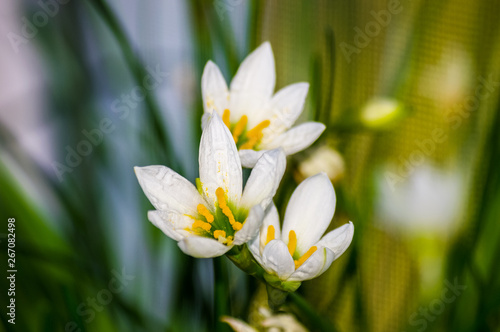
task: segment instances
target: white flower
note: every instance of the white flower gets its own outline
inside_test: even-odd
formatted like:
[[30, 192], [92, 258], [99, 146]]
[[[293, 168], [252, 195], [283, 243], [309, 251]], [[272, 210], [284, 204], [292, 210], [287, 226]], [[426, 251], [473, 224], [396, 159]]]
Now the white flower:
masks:
[[344, 176], [345, 170], [345, 163], [341, 154], [338, 151], [326, 145], [320, 147], [311, 153], [308, 158], [300, 162], [297, 167], [297, 171], [294, 173], [294, 177], [300, 182], [306, 178], [319, 173], [320, 172], [325, 172], [331, 181], [334, 183], [340, 180]]
[[309, 85], [308, 83], [297, 83], [285, 87], [273, 95], [276, 80], [274, 58], [269, 42], [265, 42], [245, 59], [240, 66], [228, 89], [226, 82], [217, 65], [210, 61], [206, 64], [202, 78], [202, 91], [205, 113], [201, 124], [204, 126], [207, 118], [214, 110], [222, 117], [224, 122], [230, 129], [239, 150], [242, 163], [244, 167], [253, 167], [260, 156], [267, 150], [281, 147], [287, 155], [293, 154], [306, 148], [314, 142], [325, 129], [325, 124], [314, 122], [307, 122], [290, 129], [302, 112]]
[[[295, 332], [305, 332], [309, 331], [291, 314], [287, 313], [281, 313], [275, 314], [265, 307], [259, 307], [258, 311], [262, 318], [257, 327], [268, 332], [280, 331]], [[228, 316], [222, 316], [221, 321], [229, 324], [234, 331], [239, 332], [257, 332], [259, 330], [239, 319]]]
[[268, 274], [276, 276], [282, 281], [300, 281], [314, 278], [326, 271], [334, 260], [341, 256], [348, 247], [352, 240], [354, 229], [352, 221], [328, 233], [322, 237], [329, 225], [334, 213], [336, 200], [334, 189], [330, 181], [325, 173], [320, 173], [303, 181], [293, 193], [286, 210], [282, 232], [280, 226], [278, 212], [273, 204], [265, 218], [259, 235], [249, 243], [249, 248], [255, 258]]
[[233, 246], [245, 243], [254, 237], [261, 225], [265, 209], [271, 202], [285, 169], [286, 159], [282, 151], [277, 149], [264, 154], [257, 162], [242, 193], [242, 171], [239, 156], [231, 134], [218, 115], [215, 114], [208, 122], [202, 134], [199, 152], [199, 170], [200, 178], [196, 180], [198, 189], [187, 180], [166, 166], [135, 167], [135, 171], [142, 189], [156, 210], [148, 213], [149, 220], [167, 235], [176, 241], [183, 252], [194, 257], [215, 257], [226, 253]]

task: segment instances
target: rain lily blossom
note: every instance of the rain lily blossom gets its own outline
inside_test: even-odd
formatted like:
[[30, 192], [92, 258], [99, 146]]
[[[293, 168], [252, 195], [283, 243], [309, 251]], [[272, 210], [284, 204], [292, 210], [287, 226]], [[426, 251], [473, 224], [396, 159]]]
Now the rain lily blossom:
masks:
[[287, 156], [309, 147], [321, 134], [325, 128], [325, 124], [314, 122], [307, 122], [291, 128], [302, 112], [309, 85], [308, 83], [297, 83], [285, 87], [273, 95], [276, 79], [274, 57], [269, 42], [265, 42], [247, 57], [240, 66], [229, 87], [217, 65], [210, 61], [206, 64], [202, 77], [202, 93], [204, 105], [204, 115], [202, 121], [202, 127], [214, 110], [219, 114], [230, 131], [239, 151], [243, 167], [253, 167], [259, 158], [265, 151], [276, 148], [282, 148]]
[[296, 189], [292, 195], [286, 210], [282, 230], [280, 230], [279, 216], [275, 206], [271, 206], [261, 227], [259, 235], [249, 243], [249, 249], [258, 263], [267, 271], [264, 277], [271, 286], [289, 291], [293, 291], [299, 286], [301, 281], [315, 278], [327, 270], [334, 260], [340, 257], [351, 243], [354, 231], [352, 221], [322, 236], [328, 227], [334, 214], [336, 198], [334, 189], [326, 173], [319, 173], [303, 181]]
[[177, 241], [182, 252], [195, 257], [216, 257], [224, 254], [234, 246], [242, 245], [255, 236], [261, 226], [265, 209], [271, 203], [285, 169], [286, 161], [284, 153], [278, 149], [270, 151], [262, 156], [257, 162], [243, 190], [242, 189], [242, 169], [237, 149], [231, 134], [218, 115], [214, 114], [209, 120], [202, 134], [199, 151], [199, 178], [196, 182], [196, 186], [166, 166], [135, 167], [136, 174], [143, 191], [156, 209], [148, 213], [148, 219], [168, 236]]

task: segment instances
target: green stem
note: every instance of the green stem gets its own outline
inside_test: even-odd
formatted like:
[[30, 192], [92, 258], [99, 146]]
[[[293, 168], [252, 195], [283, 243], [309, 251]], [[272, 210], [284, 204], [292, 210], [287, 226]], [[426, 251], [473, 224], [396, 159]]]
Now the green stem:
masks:
[[307, 324], [312, 330], [317, 331], [334, 332], [338, 330], [332, 323], [317, 313], [316, 309], [311, 306], [305, 299], [298, 294], [294, 292], [289, 294], [289, 304], [291, 311], [295, 313], [298, 317], [305, 318]]

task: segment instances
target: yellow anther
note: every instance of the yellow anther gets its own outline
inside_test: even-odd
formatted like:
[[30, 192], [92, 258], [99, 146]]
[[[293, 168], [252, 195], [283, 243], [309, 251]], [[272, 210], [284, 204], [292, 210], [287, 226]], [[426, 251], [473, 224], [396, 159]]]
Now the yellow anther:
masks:
[[214, 238], [217, 239], [220, 237], [221, 237], [225, 238], [226, 236], [226, 232], [222, 230], [215, 230], [213, 234]]
[[228, 217], [229, 221], [232, 226], [234, 230], [238, 230], [242, 227], [241, 223], [237, 222], [234, 217], [231, 210], [230, 209], [227, 205], [225, 198], [225, 194], [224, 190], [220, 187], [216, 189], [216, 196], [220, 207], [224, 215]]
[[233, 241], [233, 236], [228, 236], [227, 239], [227, 243], [225, 244], [230, 245], [231, 245]]
[[271, 241], [275, 239], [275, 229], [273, 225], [269, 225], [268, 227], [266, 241], [265, 243], [266, 245]]
[[289, 238], [288, 249], [291, 256], [293, 257], [294, 254], [296, 249], [297, 241], [296, 234], [294, 230], [291, 230], [289, 233]]
[[229, 109], [225, 109], [223, 113], [222, 119], [226, 126], [230, 129], [230, 111]]
[[197, 207], [197, 211], [205, 218], [208, 223], [212, 223], [214, 221], [214, 217], [210, 212], [203, 204], [199, 204]]
[[222, 210], [222, 211], [228, 218], [231, 225], [233, 225], [236, 221], [233, 215], [231, 209], [230, 211], [229, 207], [225, 206]]
[[236, 144], [238, 141], [239, 137], [243, 132], [246, 127], [248, 119], [246, 115], [243, 115], [237, 123], [234, 128], [233, 133], [233, 138]]
[[205, 222], [201, 220], [195, 220], [195, 221], [192, 226], [193, 230], [195, 228], [201, 228], [206, 231], [210, 231], [211, 227], [212, 227], [211, 224]]
[[241, 150], [246, 149], [253, 149], [254, 147], [257, 143], [259, 139], [258, 137], [253, 137], [243, 144], [240, 147]]
[[248, 141], [241, 146], [240, 149], [253, 149], [255, 145], [259, 142], [260, 139], [262, 139], [263, 135], [262, 131], [270, 125], [270, 121], [268, 120], [264, 120], [252, 129], [247, 132], [246, 135], [248, 139]]
[[256, 126], [252, 129], [247, 132], [247, 136], [250, 137], [257, 136], [261, 134], [262, 130], [266, 128], [270, 125], [270, 121], [269, 120], [265, 120], [261, 122]]
[[225, 199], [225, 194], [224, 190], [220, 187], [219, 186], [216, 190], [216, 195], [219, 205], [219, 206], [222, 210], [226, 205], [227, 207]]
[[297, 260], [294, 261], [296, 269], [302, 265], [317, 249], [317, 247], [316, 246], [312, 246], [304, 255]]

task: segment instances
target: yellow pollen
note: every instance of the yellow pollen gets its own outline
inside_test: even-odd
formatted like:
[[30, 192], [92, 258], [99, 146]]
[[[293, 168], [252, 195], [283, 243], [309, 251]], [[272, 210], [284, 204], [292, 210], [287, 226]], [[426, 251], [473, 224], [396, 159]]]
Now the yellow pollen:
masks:
[[234, 230], [239, 230], [242, 228], [242, 224], [236, 221], [230, 209], [227, 205], [225, 198], [225, 194], [223, 189], [220, 187], [216, 189], [216, 194], [219, 205], [224, 215], [228, 217], [229, 221], [232, 226]]
[[204, 217], [205, 217], [208, 223], [212, 223], [214, 221], [214, 217], [210, 212], [203, 204], [199, 204], [197, 207], [198, 212]]
[[270, 121], [268, 120], [264, 120], [252, 129], [247, 132], [246, 135], [248, 139], [248, 141], [241, 146], [240, 149], [253, 149], [254, 147], [263, 136], [262, 130], [266, 128], [270, 125]]
[[229, 109], [225, 109], [223, 113], [222, 119], [226, 126], [230, 129], [230, 111]]
[[246, 127], [248, 119], [246, 115], [243, 115], [237, 123], [233, 131], [233, 138], [236, 144], [238, 141], [239, 137], [243, 132], [243, 131]]
[[317, 249], [317, 247], [316, 246], [312, 246], [304, 255], [297, 260], [294, 261], [296, 269], [302, 265]]
[[201, 220], [195, 220], [195, 221], [192, 226], [193, 230], [195, 228], [201, 228], [206, 231], [209, 232], [212, 226], [208, 223], [205, 222]]
[[291, 230], [289, 233], [289, 238], [288, 249], [291, 256], [293, 257], [294, 254], [296, 249], [297, 241], [296, 234], [294, 230]]
[[237, 222], [236, 221], [229, 207], [225, 206], [222, 210], [222, 211], [228, 218], [231, 225], [233, 225]]
[[224, 190], [220, 187], [219, 186], [216, 190], [216, 196], [219, 203], [219, 207], [222, 209], [223, 207], [227, 206], [226, 203], [225, 198], [225, 194]]
[[273, 225], [269, 225], [268, 227], [266, 241], [265, 243], [266, 245], [271, 241], [275, 239], [275, 229]]
[[226, 232], [222, 230], [215, 230], [213, 234], [214, 238], [217, 239], [220, 237], [224, 237], [225, 239], [226, 235]]

